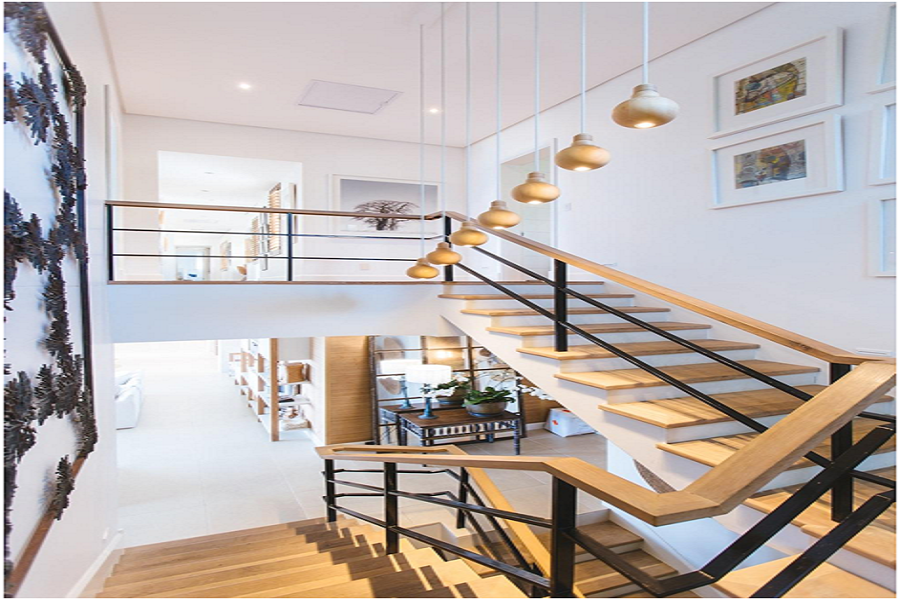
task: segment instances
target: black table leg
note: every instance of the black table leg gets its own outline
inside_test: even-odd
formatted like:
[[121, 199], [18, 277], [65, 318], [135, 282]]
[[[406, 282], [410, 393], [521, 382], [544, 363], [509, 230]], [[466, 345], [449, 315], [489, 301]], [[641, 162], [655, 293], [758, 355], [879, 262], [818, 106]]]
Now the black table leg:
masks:
[[516, 456], [520, 455], [520, 438], [522, 429], [520, 421], [517, 421], [513, 429], [514, 453]]

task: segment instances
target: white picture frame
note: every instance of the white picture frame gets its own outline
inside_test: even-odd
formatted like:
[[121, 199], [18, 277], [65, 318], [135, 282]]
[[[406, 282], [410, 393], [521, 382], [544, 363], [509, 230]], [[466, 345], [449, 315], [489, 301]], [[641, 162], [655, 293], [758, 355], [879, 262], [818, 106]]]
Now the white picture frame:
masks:
[[873, 94], [895, 89], [896, 85], [896, 4], [893, 3], [883, 7], [883, 20], [879, 19], [882, 24], [878, 35], [874, 41], [876, 56], [870, 61], [871, 71], [869, 78], [873, 85], [867, 92]]
[[[359, 212], [359, 206], [365, 202], [383, 200], [411, 203], [416, 206], [409, 208], [411, 215], [419, 215], [420, 191], [421, 181], [346, 175], [333, 175], [331, 182], [331, 194], [333, 210], [345, 212]], [[337, 217], [332, 220], [332, 232], [348, 235], [409, 238], [419, 236], [421, 227], [419, 220], [403, 220], [396, 223], [396, 229], [388, 230], [379, 230], [374, 226], [350, 218]], [[425, 214], [437, 212], [441, 190], [439, 182], [425, 181]], [[443, 223], [439, 220], [425, 220], [425, 237], [432, 237], [440, 234]]]
[[868, 275], [875, 277], [896, 277], [896, 197], [889, 197], [871, 201], [867, 204], [868, 212]]
[[882, 100], [873, 107], [870, 119], [870, 142], [868, 162], [869, 169], [867, 183], [873, 186], [891, 184], [896, 183], [896, 149], [897, 113], [896, 98]]
[[[801, 120], [779, 128], [770, 128], [765, 134], [758, 131], [749, 132], [711, 148], [713, 199], [710, 208], [718, 209], [819, 195], [843, 191], [844, 185], [841, 121], [838, 115], [830, 115], [823, 118]], [[796, 168], [799, 164], [803, 165], [801, 172]]]
[[[835, 28], [820, 36], [778, 52], [734, 67], [712, 76], [713, 114], [713, 132], [709, 139], [715, 139], [841, 106], [843, 102], [843, 29]], [[771, 71], [773, 80], [783, 73], [774, 72], [787, 67], [801, 70], [803, 95], [739, 113], [737, 107], [738, 98], [737, 89], [739, 83]]]

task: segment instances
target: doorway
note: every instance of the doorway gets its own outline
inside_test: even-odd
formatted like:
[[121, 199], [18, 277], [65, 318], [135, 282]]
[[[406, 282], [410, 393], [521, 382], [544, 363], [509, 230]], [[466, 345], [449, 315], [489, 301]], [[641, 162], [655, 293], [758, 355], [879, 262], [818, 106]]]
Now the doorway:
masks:
[[[553, 246], [556, 241], [556, 202], [535, 205], [525, 204], [510, 200], [512, 209], [520, 215], [521, 221], [513, 232], [541, 243]], [[516, 244], [504, 243], [500, 247], [500, 255], [523, 267], [542, 275], [551, 276], [552, 264], [550, 257], [526, 249]], [[501, 181], [502, 189], [509, 190], [525, 181], [529, 173], [535, 170], [534, 151], [504, 162], [501, 166]], [[539, 160], [540, 171], [547, 175], [550, 182], [556, 183], [555, 168], [551, 160], [552, 147], [548, 146], [540, 149]], [[501, 280], [516, 280], [526, 278], [522, 273], [509, 267], [503, 266], [501, 272]]]

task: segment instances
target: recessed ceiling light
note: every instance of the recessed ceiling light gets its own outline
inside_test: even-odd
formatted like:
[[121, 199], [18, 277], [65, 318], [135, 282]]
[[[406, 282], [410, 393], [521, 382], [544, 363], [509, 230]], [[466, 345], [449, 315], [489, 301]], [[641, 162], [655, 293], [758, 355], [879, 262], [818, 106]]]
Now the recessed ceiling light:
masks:
[[211, 175], [215, 174], [215, 173], [211, 171], [207, 171], [205, 172], [204, 173], [204, 174]]
[[442, 111], [439, 109], [441, 108], [433, 107], [428, 110], [428, 112], [431, 114], [438, 114]]
[[248, 83], [243, 82], [238, 84], [238, 87], [243, 90], [248, 90], [252, 89], [252, 85]]

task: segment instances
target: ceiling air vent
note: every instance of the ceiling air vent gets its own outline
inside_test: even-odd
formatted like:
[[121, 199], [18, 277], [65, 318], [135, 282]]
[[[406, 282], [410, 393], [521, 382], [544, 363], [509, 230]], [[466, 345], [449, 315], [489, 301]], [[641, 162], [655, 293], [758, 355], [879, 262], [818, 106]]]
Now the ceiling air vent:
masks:
[[391, 90], [323, 81], [312, 80], [307, 87], [299, 101], [300, 106], [331, 109], [369, 114], [376, 114], [401, 94], [401, 92]]

